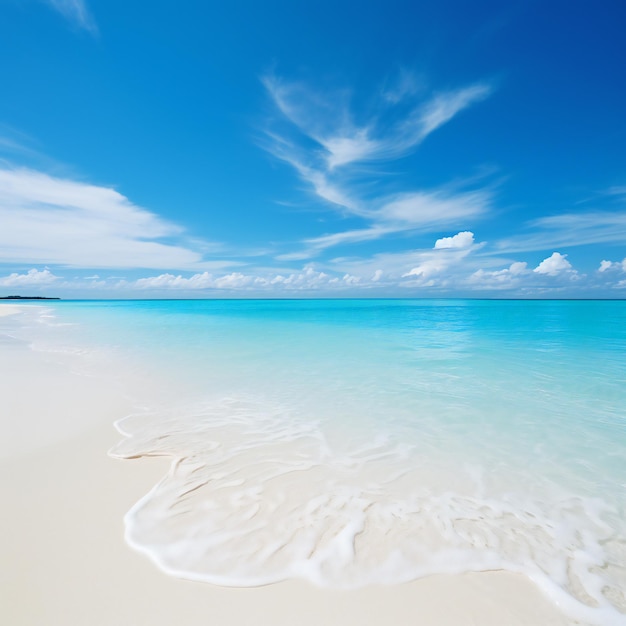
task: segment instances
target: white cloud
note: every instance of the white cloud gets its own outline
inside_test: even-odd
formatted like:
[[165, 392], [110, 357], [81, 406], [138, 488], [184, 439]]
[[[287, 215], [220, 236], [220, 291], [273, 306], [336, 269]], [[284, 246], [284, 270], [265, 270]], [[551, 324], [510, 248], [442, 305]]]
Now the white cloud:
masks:
[[95, 35], [98, 31], [96, 23], [87, 6], [84, 0], [47, 0], [45, 1], [72, 23], [85, 30]]
[[417, 117], [418, 137], [422, 139], [444, 124], [451, 120], [455, 115], [472, 104], [482, 100], [489, 96], [492, 90], [490, 86], [483, 84], [478, 84], [465, 88], [436, 95], [432, 100], [424, 105], [420, 110]]
[[568, 255], [563, 255], [555, 251], [551, 256], [543, 260], [533, 271], [540, 274], [555, 276], [561, 272], [573, 270], [571, 264], [567, 261], [566, 256]]
[[505, 251], [509, 253], [527, 251], [544, 250], [554, 247], [569, 247], [602, 243], [623, 243], [626, 239], [626, 212], [597, 211], [585, 213], [569, 213], [541, 218], [529, 222], [528, 227], [536, 231], [528, 234], [521, 234], [499, 240], [494, 245], [495, 249], [500, 252]]
[[442, 189], [432, 191], [423, 191], [402, 194], [384, 202], [380, 209], [374, 213], [375, 219], [382, 222], [394, 223], [404, 229], [408, 226], [432, 226], [456, 222], [480, 216], [486, 212], [490, 204], [491, 194], [485, 190], [455, 193]]
[[326, 289], [331, 290], [342, 289], [359, 285], [362, 281], [362, 277], [346, 273], [342, 275], [336, 273], [332, 274], [318, 270], [311, 266], [306, 266], [300, 271], [282, 274], [267, 270], [263, 273], [247, 274], [236, 272], [216, 277], [206, 272], [193, 275], [189, 277], [167, 273], [156, 276], [138, 279], [132, 283], [124, 283], [125, 288], [138, 288], [144, 290], [230, 290], [257, 291], [261, 290], [284, 291], [302, 291]]
[[432, 257], [424, 259], [422, 263], [403, 274], [403, 278], [413, 276], [418, 277], [427, 278], [440, 273], [448, 269], [452, 262], [456, 261], [455, 257], [437, 256], [432, 256]]
[[342, 277], [342, 281], [346, 284], [351, 285], [355, 285], [360, 283], [361, 282], [361, 278], [360, 277], [348, 274], [346, 274]]
[[202, 254], [183, 244], [169, 243], [173, 238], [182, 239], [183, 229], [134, 204], [124, 196], [113, 189], [55, 177], [29, 169], [0, 169], [0, 262], [54, 264], [78, 267], [101, 268], [175, 268], [182, 269], [202, 267]]
[[339, 273], [347, 273], [360, 276], [362, 285], [371, 284], [377, 287], [402, 287], [410, 283], [411, 285], [424, 284], [425, 277], [439, 281], [458, 280], [481, 267], [495, 267], [501, 261], [497, 258], [477, 254], [483, 247], [484, 243], [476, 243], [469, 248], [445, 249], [424, 248], [407, 250], [400, 252], [381, 252], [368, 257], [341, 257], [330, 260], [323, 266], [329, 271]]
[[389, 82], [381, 92], [382, 96], [385, 101], [395, 105], [410, 97], [415, 95], [422, 91], [423, 83], [414, 73], [406, 69], [402, 69], [394, 80]]
[[55, 276], [49, 269], [39, 270], [33, 268], [25, 274], [13, 273], [8, 276], [0, 278], [0, 286], [8, 287], [19, 286], [30, 286], [47, 285], [59, 280], [59, 277]]
[[[274, 76], [265, 76], [262, 81], [275, 104], [282, 114], [304, 134], [319, 144], [324, 149], [323, 158], [328, 170], [360, 161], [396, 159], [416, 146], [435, 130], [452, 119], [458, 113], [472, 104], [488, 97], [493, 90], [489, 85], [480, 84], [436, 94], [426, 101], [418, 104], [402, 119], [389, 127], [379, 127], [377, 122], [386, 112], [384, 108], [372, 115], [369, 121], [363, 124], [356, 124], [349, 109], [347, 91], [324, 95], [314, 92], [301, 83], [289, 83]], [[403, 97], [409, 92], [404, 88]]]
[[[266, 135], [263, 147], [275, 156], [291, 165], [317, 196], [342, 213], [362, 218], [366, 226], [304, 240], [307, 250], [300, 258], [310, 257], [331, 246], [381, 238], [399, 232], [445, 225], [455, 225], [463, 219], [484, 215], [490, 207], [492, 193], [488, 190], [461, 191], [443, 187], [438, 189], [405, 191], [393, 194], [377, 189], [359, 164], [367, 161], [388, 162], [400, 158], [413, 150], [429, 135], [470, 105], [487, 97], [493, 91], [489, 85], [480, 84], [440, 93], [418, 100], [416, 94], [420, 93], [411, 74], [405, 72], [394, 89], [381, 92], [381, 101], [364, 120], [357, 122], [350, 108], [350, 92], [346, 90], [331, 94], [319, 94], [301, 83], [290, 83], [271, 76], [264, 77], [263, 82], [276, 107], [288, 125], [281, 133], [272, 128]], [[399, 116], [395, 103], [413, 98], [413, 103]]]
[[321, 172], [292, 161], [291, 163], [299, 172], [306, 181], [311, 184], [317, 196], [330, 203], [346, 209], [351, 213], [366, 217], [368, 212], [361, 207], [361, 203], [355, 198], [351, 196], [337, 184], [330, 181], [327, 175]]
[[516, 276], [525, 273], [527, 270], [527, 262], [515, 262], [511, 264], [508, 270], [509, 273]]
[[[401, 276], [405, 278], [416, 277], [423, 279], [450, 272], [452, 268], [456, 269], [451, 273], [457, 273], [459, 269], [467, 274], [468, 266], [465, 259], [475, 251], [481, 248], [483, 244], [474, 244], [473, 233], [466, 232], [458, 233], [455, 237], [443, 238], [449, 240], [442, 245], [437, 245], [443, 239], [437, 240], [433, 249], [421, 252], [419, 256], [420, 263]], [[454, 241], [453, 245], [447, 245], [450, 241]]]
[[608, 260], [602, 260], [598, 269], [599, 272], [603, 273], [610, 270], [612, 271], [617, 270], [626, 272], [626, 257], [621, 262], [617, 261], [613, 262]]
[[[446, 224], [452, 224], [480, 217], [487, 212], [491, 199], [491, 194], [485, 190], [460, 193], [454, 194], [444, 190], [428, 191], [401, 194], [385, 199], [380, 207], [371, 211], [369, 215], [371, 227], [340, 232], [304, 240], [308, 250], [290, 258], [309, 258], [321, 250], [342, 244], [376, 240], [386, 235], [414, 230], [431, 231]], [[467, 247], [473, 244], [473, 233], [465, 230], [454, 237], [444, 238], [436, 242], [435, 248], [452, 247]]]
[[307, 266], [300, 272], [291, 273], [287, 276], [277, 275], [269, 279], [269, 283], [275, 285], [280, 285], [289, 289], [315, 289], [332, 284], [333, 277], [325, 272], [316, 270], [313, 266]]
[[382, 236], [393, 232], [397, 232], [397, 228], [377, 226], [372, 227], [330, 234], [306, 240], [305, 241], [309, 248], [309, 252], [305, 256], [312, 256], [314, 252], [320, 250], [344, 243], [351, 243], [375, 240]]
[[469, 231], [464, 231], [457, 233], [459, 234], [449, 237], [445, 237], [437, 240], [434, 247], [435, 249], [456, 248], [464, 248], [472, 246], [474, 243], [474, 234]]
[[[103, 292], [161, 294], [174, 291], [209, 295], [223, 293], [256, 295], [265, 293], [269, 294], [344, 293], [372, 293], [388, 294], [415, 288], [419, 293], [438, 294], [501, 291], [510, 294], [542, 296], [548, 293], [573, 294], [586, 290], [587, 294], [609, 293], [626, 285], [621, 271], [622, 263], [612, 263], [609, 274], [598, 272], [588, 275], [576, 273], [563, 255], [555, 253], [533, 269], [525, 262], [500, 259], [481, 253], [484, 243], [474, 243], [470, 246], [460, 247], [418, 249], [397, 253], [384, 253], [362, 258], [337, 258], [322, 264], [309, 264], [299, 270], [280, 269], [268, 267], [217, 274], [206, 271], [187, 275], [167, 272], [134, 280], [112, 275], [100, 280], [95, 276], [77, 277], [73, 280], [58, 279], [48, 270], [32, 270], [26, 274], [14, 274], [0, 279], [0, 285], [45, 284], [54, 282], [56, 290]], [[577, 291], [572, 291], [575, 282]]]
[[[358, 127], [352, 121], [346, 103], [346, 92], [324, 99], [300, 83], [288, 83], [273, 76], [265, 76], [262, 81], [274, 103], [284, 116], [304, 134], [324, 148], [323, 160], [329, 169], [356, 161], [367, 160], [379, 151], [378, 142], [370, 138], [371, 129], [366, 126]], [[289, 143], [280, 138], [284, 148]]]
[[425, 278], [431, 278], [436, 275], [441, 275], [449, 273], [452, 267], [458, 265], [470, 252], [470, 248], [463, 250], [450, 250], [434, 252], [426, 252], [422, 253], [420, 263], [401, 276], [404, 278], [412, 277]]
[[360, 129], [355, 129], [352, 136], [343, 136], [329, 137], [323, 144], [326, 149], [329, 153], [328, 160], [328, 166], [331, 170], [336, 167], [359, 161], [371, 159], [380, 151], [380, 143], [369, 138], [369, 129], [364, 128]]
[[532, 274], [528, 267], [526, 262], [513, 262], [508, 268], [492, 271], [488, 271], [480, 269], [471, 274], [468, 280], [469, 284], [478, 288], [497, 289], [510, 289], [518, 287], [522, 284], [523, 279]]
[[213, 287], [214, 283], [212, 276], [207, 272], [196, 274], [186, 279], [181, 275], [176, 276], [169, 273], [162, 274], [154, 277], [143, 278], [139, 279], [135, 282], [135, 286], [141, 289], [179, 288], [182, 289], [203, 289]]
[[326, 266], [333, 271], [345, 272], [362, 277], [361, 286], [370, 286], [374, 288], [390, 288], [394, 290], [405, 288], [417, 289], [422, 293], [465, 293], [496, 290], [528, 296], [549, 293], [569, 294], [575, 282], [577, 291], [589, 289], [589, 293], [598, 294], [600, 289], [612, 289], [615, 285], [611, 282], [603, 281], [599, 282], [575, 271], [564, 255], [557, 253], [544, 260], [536, 270], [524, 261], [512, 259], [501, 259], [484, 252], [485, 243], [475, 241], [472, 236], [472, 243], [466, 247], [440, 247], [412, 250], [399, 253], [381, 253], [368, 258], [339, 258], [329, 262]]
[[247, 276], [239, 272], [234, 272], [227, 275], [217, 278], [214, 283], [216, 288], [221, 289], [230, 289], [244, 287], [255, 281], [254, 276]]

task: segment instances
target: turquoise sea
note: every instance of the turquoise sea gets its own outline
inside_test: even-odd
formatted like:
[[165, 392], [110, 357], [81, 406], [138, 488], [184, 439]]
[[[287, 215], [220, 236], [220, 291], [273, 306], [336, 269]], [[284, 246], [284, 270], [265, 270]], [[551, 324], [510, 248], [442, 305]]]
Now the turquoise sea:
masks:
[[344, 587], [404, 582], [427, 574], [504, 569], [528, 575], [563, 610], [579, 620], [602, 625], [626, 623], [626, 301], [346, 300], [196, 300], [188, 301], [73, 301], [43, 304], [29, 331], [36, 333], [33, 349], [86, 346], [137, 364], [172, 390], [168, 401], [155, 401], [117, 423], [124, 436], [111, 454], [121, 457], [171, 455], [172, 469], [126, 516], [127, 540], [169, 573], [187, 578], [237, 586], [259, 585], [297, 576], [321, 585]]

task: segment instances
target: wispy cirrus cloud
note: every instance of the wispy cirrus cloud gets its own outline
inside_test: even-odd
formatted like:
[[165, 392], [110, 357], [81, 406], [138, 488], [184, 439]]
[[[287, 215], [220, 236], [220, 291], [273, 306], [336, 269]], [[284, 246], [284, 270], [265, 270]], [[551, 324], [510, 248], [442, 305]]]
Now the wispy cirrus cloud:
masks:
[[305, 240], [308, 255], [312, 256], [318, 251], [340, 244], [375, 240], [388, 235], [402, 233], [416, 229], [431, 230], [453, 223], [479, 217], [487, 211], [491, 201], [491, 192], [487, 190], [480, 190], [459, 193], [441, 189], [431, 192], [424, 191], [401, 194], [383, 199], [383, 204], [379, 207], [371, 210], [367, 215], [371, 224], [366, 228], [344, 231]]
[[307, 258], [335, 245], [374, 240], [394, 234], [418, 229], [431, 230], [483, 215], [490, 209], [492, 194], [489, 189], [460, 190], [449, 187], [389, 192], [372, 184], [371, 173], [362, 167], [367, 163], [389, 163], [411, 153], [432, 133], [468, 107], [488, 97], [492, 91], [491, 85], [481, 83], [424, 96], [411, 74], [406, 72], [392, 89], [383, 90], [378, 103], [368, 115], [361, 114], [359, 121], [351, 110], [349, 89], [329, 94], [316, 92], [303, 83], [284, 81], [272, 75], [263, 78], [263, 82], [280, 116], [283, 129], [279, 132], [273, 127], [266, 132], [262, 146], [276, 157], [289, 164], [317, 197], [342, 214], [363, 219], [363, 227], [302, 240], [304, 250], [290, 254], [290, 258]]
[[493, 250], [499, 254], [503, 252], [510, 253], [545, 250], [556, 247], [565, 248], [598, 244], [623, 244], [626, 240], [626, 186], [616, 185], [595, 193], [592, 199], [585, 199], [580, 202], [595, 204], [595, 209], [577, 212], [568, 211], [531, 220], [525, 223], [520, 231], [508, 237], [504, 237], [493, 242]]
[[23, 168], [0, 168], [0, 262], [19, 264], [32, 263], [91, 268], [173, 268], [188, 269], [205, 267], [211, 264], [204, 261], [203, 254], [212, 244], [187, 241], [183, 228], [135, 204], [114, 189], [52, 176], [35, 170]]
[[[492, 92], [492, 87], [484, 82], [459, 89], [436, 93], [393, 121], [385, 123], [384, 119], [390, 106], [380, 108], [365, 121], [359, 124], [355, 122], [349, 108], [349, 94], [347, 90], [324, 97], [302, 84], [283, 81], [274, 76], [265, 76], [263, 83], [275, 104], [282, 114], [305, 135], [317, 143], [323, 149], [316, 155], [327, 170], [363, 161], [385, 161], [399, 158], [422, 142], [426, 137], [467, 107], [488, 97]], [[392, 99], [391, 104], [398, 103]]]
[[395, 106], [406, 99], [417, 95], [425, 90], [425, 81], [421, 79], [414, 73], [405, 68], [401, 68], [396, 76], [392, 77], [386, 81], [386, 83], [381, 90], [381, 95], [383, 100]]
[[558, 215], [548, 216], [530, 221], [526, 226], [527, 233], [523, 233], [500, 239], [494, 243], [494, 250], [499, 253], [505, 252], [510, 253], [527, 251], [544, 250], [553, 247], [571, 247], [602, 243], [612, 243], [617, 244], [626, 242], [626, 211], [593, 211], [582, 213], [565, 213]]
[[84, 30], [93, 35], [98, 35], [98, 28], [96, 23], [84, 0], [43, 0], [50, 6], [61, 14], [71, 23], [79, 28]]

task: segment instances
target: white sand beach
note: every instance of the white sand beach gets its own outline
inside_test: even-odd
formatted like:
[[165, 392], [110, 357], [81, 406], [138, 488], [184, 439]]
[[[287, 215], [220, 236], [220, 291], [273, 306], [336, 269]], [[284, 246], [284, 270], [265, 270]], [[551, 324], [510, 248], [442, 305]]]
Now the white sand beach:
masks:
[[0, 317], [11, 316], [9, 315], [14, 315], [20, 312], [20, 310], [19, 306], [14, 306], [6, 304], [3, 304], [0, 308]]
[[[321, 589], [301, 581], [289, 581], [257, 588], [225, 588], [167, 577], [150, 561], [124, 544], [124, 516], [127, 510], [156, 483], [167, 469], [168, 459], [141, 459], [126, 461], [110, 458], [106, 452], [120, 438], [112, 422], [132, 410], [120, 371], [87, 376], [76, 370], [76, 357], [32, 351], [25, 343], [5, 341], [1, 346], [0, 379], [2, 451], [0, 477], [3, 500], [3, 531], [0, 536], [0, 612], [2, 624], [21, 625], [62, 625], [117, 626], [126, 625], [217, 624], [221, 626], [266, 625], [340, 625], [427, 624], [435, 626], [552, 626], [573, 624], [524, 576], [499, 571], [451, 576], [433, 576], [402, 585], [369, 587], [351, 591]], [[20, 309], [1, 306], [0, 316]]]

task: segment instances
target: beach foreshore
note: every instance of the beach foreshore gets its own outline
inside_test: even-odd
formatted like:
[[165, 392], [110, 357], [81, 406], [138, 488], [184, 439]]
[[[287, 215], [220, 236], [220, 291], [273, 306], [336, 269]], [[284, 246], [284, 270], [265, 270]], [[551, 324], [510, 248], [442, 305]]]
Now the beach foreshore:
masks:
[[124, 542], [124, 513], [168, 471], [168, 458], [146, 458], [124, 461], [108, 457], [107, 452], [120, 438], [112, 423], [135, 408], [125, 385], [137, 385], [118, 371], [87, 376], [77, 370], [74, 356], [33, 351], [26, 343], [5, 341], [1, 346], [0, 377], [1, 414], [3, 438], [0, 478], [3, 501], [3, 531], [0, 541], [0, 614], [3, 623], [14, 625], [127, 625], [214, 624], [238, 626], [251, 624], [286, 625], [376, 625], [389, 624], [549, 626], [572, 624], [526, 577], [502, 571], [432, 576], [401, 585], [370, 587], [348, 591], [318, 588], [302, 581], [289, 581], [256, 588], [226, 588], [172, 578], [164, 574], [151, 562]]
[[19, 306], [16, 306], [8, 304], [3, 304], [0, 308], [0, 317], [3, 317], [18, 314], [20, 310]]

